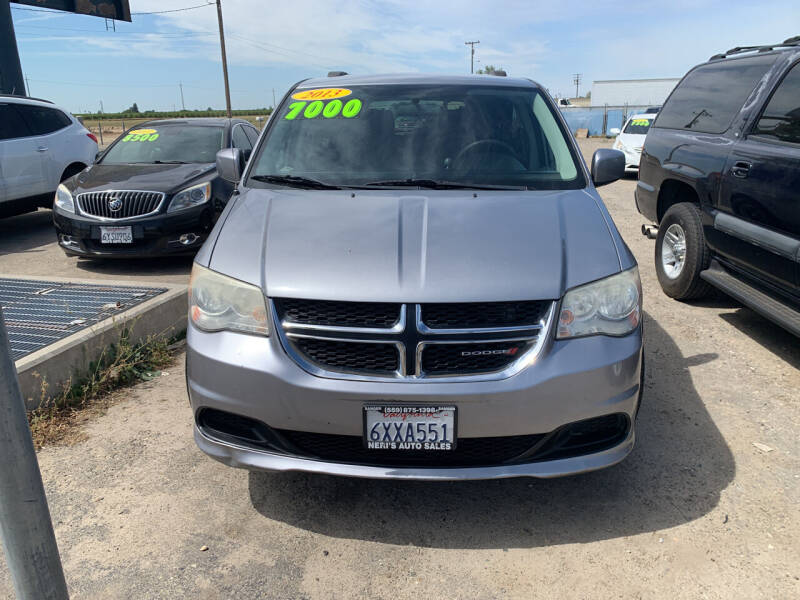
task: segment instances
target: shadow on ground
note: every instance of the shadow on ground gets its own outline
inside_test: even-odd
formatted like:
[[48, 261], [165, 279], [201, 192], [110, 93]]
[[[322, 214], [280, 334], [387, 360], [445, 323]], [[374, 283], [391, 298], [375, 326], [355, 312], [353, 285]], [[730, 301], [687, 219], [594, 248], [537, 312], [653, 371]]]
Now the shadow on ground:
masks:
[[127, 258], [77, 259], [77, 269], [111, 277], [118, 275], [123, 275], [127, 277], [141, 277], [144, 282], [149, 277], [155, 275], [178, 275], [185, 274], [187, 281], [191, 270], [193, 257], [189, 256], [180, 257], [157, 257], [137, 259]]
[[638, 444], [632, 455], [614, 468], [580, 476], [551, 480], [520, 479], [493, 481], [432, 483], [350, 479], [300, 474], [250, 473], [249, 486], [252, 505], [265, 517], [328, 536], [434, 548], [493, 548], [530, 547], [587, 542], [667, 529], [701, 517], [716, 507], [721, 493], [734, 478], [735, 463], [728, 446], [710, 418], [692, 382], [687, 367], [716, 360], [717, 354], [685, 357], [659, 324], [646, 316], [647, 372], [644, 397], [638, 421]]
[[753, 311], [738, 304], [733, 304], [741, 309], [730, 313], [723, 313], [719, 315], [722, 319], [733, 326], [743, 334], [750, 337], [762, 346], [795, 368], [800, 370], [800, 344], [795, 336]]
[[56, 239], [56, 235], [52, 220], [52, 214], [50, 210], [41, 209], [36, 212], [5, 218], [0, 218], [0, 256], [8, 254], [16, 254], [26, 252], [37, 252], [39, 248], [52, 244]]

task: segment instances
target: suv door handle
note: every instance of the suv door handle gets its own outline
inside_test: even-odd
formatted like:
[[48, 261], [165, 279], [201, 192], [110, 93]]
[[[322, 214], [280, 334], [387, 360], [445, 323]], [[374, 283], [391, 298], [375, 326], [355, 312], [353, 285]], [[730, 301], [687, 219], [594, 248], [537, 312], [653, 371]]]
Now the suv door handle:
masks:
[[48, 147], [41, 146], [37, 148], [37, 152], [46, 152], [48, 149]]
[[744, 161], [737, 161], [731, 169], [731, 173], [738, 178], [746, 178], [749, 174], [750, 169], [752, 164]]

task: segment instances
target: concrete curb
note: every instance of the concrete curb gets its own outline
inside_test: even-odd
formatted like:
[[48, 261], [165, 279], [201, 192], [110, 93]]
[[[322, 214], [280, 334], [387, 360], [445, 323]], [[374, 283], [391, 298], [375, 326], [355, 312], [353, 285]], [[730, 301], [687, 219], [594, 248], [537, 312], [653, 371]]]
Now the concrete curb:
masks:
[[[135, 287], [152, 287], [167, 288], [167, 291], [128, 310], [113, 316], [16, 361], [19, 382], [27, 410], [33, 410], [51, 397], [60, 393], [65, 385], [77, 375], [85, 374], [93, 361], [97, 360], [108, 346], [118, 341], [123, 330], [128, 330], [133, 343], [141, 342], [154, 335], [174, 336], [186, 330], [188, 302], [186, 285], [180, 285], [126, 280], [114, 281], [100, 279], [81, 282], [90, 284]], [[53, 277], [35, 277], [6, 275], [16, 279], [74, 282], [73, 279]], [[43, 381], [47, 385], [43, 391]]]

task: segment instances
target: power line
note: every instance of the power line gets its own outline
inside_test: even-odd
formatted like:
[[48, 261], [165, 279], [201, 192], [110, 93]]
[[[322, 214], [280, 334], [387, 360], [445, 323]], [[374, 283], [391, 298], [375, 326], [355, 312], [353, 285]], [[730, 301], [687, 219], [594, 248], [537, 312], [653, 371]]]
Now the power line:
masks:
[[203, 4], [187, 7], [160, 11], [142, 12], [131, 13], [132, 16], [162, 14], [178, 12], [187, 11], [214, 5], [213, 1]]

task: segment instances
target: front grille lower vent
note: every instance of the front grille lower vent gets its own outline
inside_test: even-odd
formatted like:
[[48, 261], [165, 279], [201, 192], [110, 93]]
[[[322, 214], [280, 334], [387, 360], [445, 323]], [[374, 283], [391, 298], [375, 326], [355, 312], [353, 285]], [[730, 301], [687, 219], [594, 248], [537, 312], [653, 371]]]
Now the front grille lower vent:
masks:
[[527, 344], [519, 341], [507, 341], [509, 342], [450, 344], [432, 344], [423, 348], [421, 357], [422, 369], [423, 373], [440, 375], [444, 374], [483, 373], [496, 371], [506, 367], [523, 354]]
[[553, 317], [555, 304], [551, 301], [420, 304], [326, 301], [277, 298], [272, 300], [277, 331], [284, 348], [306, 370], [320, 376], [349, 379], [378, 378], [399, 378], [411, 381], [435, 377], [496, 379], [513, 375], [527, 363], [522, 358], [530, 358], [541, 350]]
[[378, 374], [390, 375], [399, 369], [399, 360], [396, 345], [387, 343], [362, 343], [343, 341], [337, 341], [313, 338], [293, 338], [292, 341], [298, 349], [313, 362], [321, 367], [349, 371], [360, 371]]
[[88, 192], [76, 195], [80, 211], [85, 215], [114, 220], [143, 216], [153, 213], [158, 209], [164, 198], [164, 194], [160, 192], [142, 191], [120, 191], [109, 190], [97, 192]]

